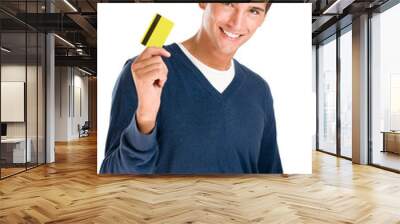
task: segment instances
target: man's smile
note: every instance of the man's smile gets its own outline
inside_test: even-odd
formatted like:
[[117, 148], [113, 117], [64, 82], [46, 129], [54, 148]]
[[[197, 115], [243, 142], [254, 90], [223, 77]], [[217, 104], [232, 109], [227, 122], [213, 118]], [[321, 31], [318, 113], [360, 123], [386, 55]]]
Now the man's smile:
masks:
[[238, 39], [242, 36], [244, 35], [236, 33], [235, 33], [227, 31], [220, 27], [219, 28], [224, 35], [231, 39]]

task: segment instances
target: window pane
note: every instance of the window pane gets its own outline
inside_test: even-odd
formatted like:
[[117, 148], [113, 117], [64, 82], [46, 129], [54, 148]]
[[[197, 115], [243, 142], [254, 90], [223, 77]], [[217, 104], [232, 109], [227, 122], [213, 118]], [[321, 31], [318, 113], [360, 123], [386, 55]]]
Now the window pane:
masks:
[[399, 61], [400, 55], [400, 34], [398, 31], [398, 26], [400, 19], [400, 3], [392, 8], [380, 14], [373, 15], [372, 21], [372, 76], [372, 109], [371, 113], [372, 117], [372, 163], [387, 167], [394, 169], [400, 170], [400, 113], [399, 109], [400, 95], [400, 65]]
[[340, 40], [340, 65], [341, 70], [340, 75], [340, 108], [341, 112], [340, 116], [341, 124], [341, 155], [351, 158], [352, 156], [352, 35], [351, 30], [341, 35]]
[[334, 38], [333, 40], [325, 44], [319, 46], [318, 51], [318, 62], [319, 66], [318, 77], [318, 81], [319, 89], [318, 87], [319, 123], [319, 149], [332, 153], [336, 153], [336, 42]]

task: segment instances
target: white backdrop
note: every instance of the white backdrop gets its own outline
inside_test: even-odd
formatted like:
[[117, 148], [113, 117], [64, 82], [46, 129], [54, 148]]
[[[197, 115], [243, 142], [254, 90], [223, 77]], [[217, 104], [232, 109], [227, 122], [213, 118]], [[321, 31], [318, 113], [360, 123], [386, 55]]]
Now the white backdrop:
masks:
[[[249, 41], [240, 48], [235, 57], [239, 61], [263, 77], [269, 84], [273, 95], [277, 126], [278, 143], [284, 172], [290, 174], [310, 174], [312, 170], [312, 138], [315, 128], [313, 105], [311, 58], [312, 53], [311, 32], [311, 3], [276, 3], [271, 6], [264, 23]], [[105, 144], [108, 130], [112, 91], [116, 80], [126, 60], [139, 54], [145, 48], [139, 43], [142, 37], [155, 13], [159, 13], [174, 22], [174, 27], [166, 43], [180, 42], [194, 35], [200, 27], [202, 12], [197, 3], [99, 3], [98, 8], [98, 36], [97, 40], [98, 52], [98, 114], [97, 165], [98, 172], [104, 156]]]

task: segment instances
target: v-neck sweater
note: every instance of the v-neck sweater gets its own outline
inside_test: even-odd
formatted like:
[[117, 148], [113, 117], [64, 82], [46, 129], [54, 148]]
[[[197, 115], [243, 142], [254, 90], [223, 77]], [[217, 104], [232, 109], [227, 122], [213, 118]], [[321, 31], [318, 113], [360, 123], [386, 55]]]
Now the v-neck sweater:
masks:
[[205, 64], [198, 59], [189, 52], [181, 43], [177, 43], [177, 44], [185, 55], [189, 58], [192, 63], [196, 66], [213, 86], [216, 89], [221, 93], [223, 92], [233, 79], [235, 71], [233, 64], [233, 60], [231, 60], [231, 63], [229, 69], [225, 70], [218, 70], [210, 67]]
[[162, 173], [181, 174], [257, 173], [283, 173], [276, 137], [276, 125], [271, 92], [267, 82], [261, 77], [234, 59], [235, 73], [233, 80], [222, 93], [218, 92], [196, 66], [187, 57], [176, 43], [163, 47], [172, 54], [170, 58], [162, 58], [168, 68], [167, 80], [162, 91], [160, 108], [157, 115], [156, 125], [150, 134], [142, 134], [138, 129], [135, 116], [138, 101], [130, 67], [134, 59], [127, 60], [113, 90], [110, 122], [105, 150], [105, 157], [99, 173], [125, 174], [129, 173], [144, 174]]

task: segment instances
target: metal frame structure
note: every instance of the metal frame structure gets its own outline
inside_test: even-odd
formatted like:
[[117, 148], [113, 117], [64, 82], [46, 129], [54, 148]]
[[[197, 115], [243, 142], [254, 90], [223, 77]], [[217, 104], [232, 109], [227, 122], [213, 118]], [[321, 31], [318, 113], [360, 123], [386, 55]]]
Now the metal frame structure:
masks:
[[[340, 95], [341, 70], [340, 63], [340, 36], [343, 35], [351, 24], [351, 19], [358, 14], [353, 15], [347, 15], [340, 18], [333, 24], [325, 30], [323, 30], [313, 38], [313, 42], [316, 46], [316, 124], [316, 150], [331, 155], [350, 160], [353, 159], [342, 155], [341, 150], [341, 131], [340, 102], [341, 102]], [[332, 35], [336, 35], [336, 113], [336, 153], [329, 152], [319, 148], [319, 132], [320, 134], [319, 125], [319, 88], [320, 90], [319, 81], [319, 55], [318, 51], [320, 43], [321, 43], [332, 37]], [[368, 130], [368, 165], [393, 172], [400, 173], [400, 171], [392, 168], [383, 166], [378, 164], [374, 164], [373, 159], [372, 125], [372, 94], [374, 90], [372, 88], [372, 54], [373, 54], [371, 46], [372, 42], [372, 32], [371, 21], [373, 13], [381, 13], [400, 3], [400, 0], [389, 0], [374, 8], [367, 9], [363, 13], [368, 13], [368, 30], [367, 34], [368, 44], [368, 54], [367, 58], [368, 64], [367, 74], [368, 80], [368, 120], [367, 124]]]
[[380, 6], [372, 10], [368, 11], [368, 71], [367, 69], [368, 75], [368, 164], [375, 167], [400, 174], [400, 170], [394, 169], [389, 167], [374, 163], [373, 159], [373, 155], [372, 124], [372, 104], [373, 106], [372, 97], [373, 92], [372, 83], [372, 54], [373, 56], [372, 47], [372, 33], [373, 31], [371, 22], [373, 17], [373, 13], [382, 13], [386, 11], [400, 3], [400, 0], [390, 0]]
[[[25, 78], [24, 91], [25, 89], [24, 98], [24, 107], [25, 145], [25, 166], [23, 170], [16, 172], [6, 176], [3, 176], [2, 168], [0, 166], [0, 180], [13, 176], [26, 171], [40, 166], [46, 164], [47, 158], [47, 154], [46, 152], [47, 146], [46, 135], [47, 137], [46, 128], [46, 116], [47, 118], [46, 110], [42, 111], [45, 113], [42, 121], [44, 124], [44, 143], [42, 151], [43, 153], [43, 163], [39, 163], [39, 112], [38, 114], [39, 108], [39, 78], [39, 68], [38, 70], [39, 62], [39, 35], [40, 31], [26, 23], [20, 20], [16, 19], [16, 21], [22, 23], [24, 26], [24, 32], [22, 32], [25, 36]], [[28, 61], [28, 30], [32, 30], [36, 35], [36, 100], [37, 98], [36, 105], [37, 103], [36, 112], [36, 151], [36, 159], [35, 164], [31, 162], [28, 167], [27, 143], [28, 135], [28, 123], [27, 100], [28, 92], [27, 94], [28, 68], [27, 69]], [[47, 71], [46, 64], [47, 63], [46, 58], [46, 47], [47, 43], [46, 36], [47, 33], [43, 33], [43, 42], [45, 50], [42, 51], [44, 60], [44, 67], [42, 71], [43, 80], [44, 84], [44, 97], [43, 101], [44, 105], [44, 109], [47, 107], [46, 102], [46, 97], [47, 93], [46, 82]], [[3, 32], [0, 31], [0, 46], [1, 44], [1, 39]], [[0, 69], [2, 65], [1, 63], [2, 61], [1, 53], [0, 56]], [[25, 0], [25, 10], [27, 10], [26, 7], [27, 0]], [[0, 70], [0, 82], [1, 80], [1, 68]], [[1, 144], [0, 146], [0, 156], [1, 154]], [[39, 0], [34, 0], [38, 3], [39, 3]], [[4, 9], [0, 11], [4, 13]], [[38, 11], [38, 4], [36, 7]]]
[[[349, 28], [352, 24], [348, 24], [347, 26], [342, 28], [338, 30], [333, 34], [320, 41], [316, 46], [316, 89], [317, 93], [316, 106], [316, 126], [317, 124], [316, 133], [316, 150], [322, 152], [335, 156], [349, 160], [353, 160], [351, 158], [342, 155], [341, 150], [341, 118], [340, 114], [341, 110], [340, 106], [341, 100], [340, 94], [341, 92], [340, 84], [341, 84], [340, 48], [340, 37], [346, 33], [346, 32], [350, 32]], [[324, 150], [319, 147], [319, 138], [320, 134], [319, 125], [319, 89], [320, 91], [319, 80], [320, 75], [319, 72], [319, 55], [318, 50], [320, 46], [320, 43], [326, 42], [330, 42], [331, 41], [336, 41], [336, 101], [336, 152], [334, 153]], [[335, 38], [331, 37], [335, 36]]]

